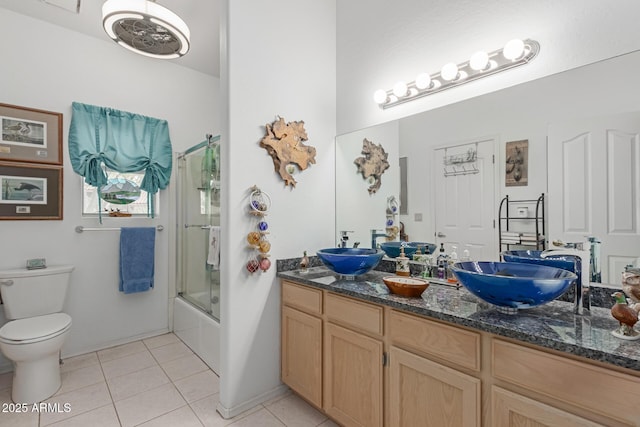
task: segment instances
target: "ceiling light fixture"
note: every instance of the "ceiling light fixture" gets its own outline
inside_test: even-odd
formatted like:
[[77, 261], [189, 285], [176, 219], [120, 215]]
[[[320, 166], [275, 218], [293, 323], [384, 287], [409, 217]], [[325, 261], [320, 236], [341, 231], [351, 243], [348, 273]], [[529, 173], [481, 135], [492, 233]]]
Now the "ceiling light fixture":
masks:
[[164, 59], [178, 58], [186, 54], [190, 47], [190, 31], [185, 22], [177, 15], [168, 9], [148, 0], [108, 0], [102, 5], [103, 27], [110, 38], [122, 46], [136, 53], [155, 58]]
[[419, 74], [413, 82], [407, 83], [397, 83], [392, 90], [379, 89], [374, 94], [374, 100], [380, 107], [384, 109], [422, 97], [472, 81], [529, 63], [539, 53], [540, 47], [539, 42], [529, 39], [525, 40], [515, 39], [506, 43], [504, 48], [488, 53], [481, 51], [474, 53], [468, 61], [459, 64], [451, 63], [445, 64], [438, 73], [431, 74], [423, 73]]

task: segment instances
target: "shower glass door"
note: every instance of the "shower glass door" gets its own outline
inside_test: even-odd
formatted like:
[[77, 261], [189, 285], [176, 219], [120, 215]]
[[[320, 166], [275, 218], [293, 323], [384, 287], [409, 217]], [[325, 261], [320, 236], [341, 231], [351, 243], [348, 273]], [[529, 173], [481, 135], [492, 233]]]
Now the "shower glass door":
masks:
[[214, 137], [187, 150], [177, 157], [178, 175], [177, 210], [178, 226], [177, 283], [178, 295], [210, 315], [219, 321], [220, 311], [219, 297], [220, 287], [219, 252], [214, 249], [217, 242], [212, 246], [212, 234], [220, 224], [220, 183], [219, 152], [218, 137]]

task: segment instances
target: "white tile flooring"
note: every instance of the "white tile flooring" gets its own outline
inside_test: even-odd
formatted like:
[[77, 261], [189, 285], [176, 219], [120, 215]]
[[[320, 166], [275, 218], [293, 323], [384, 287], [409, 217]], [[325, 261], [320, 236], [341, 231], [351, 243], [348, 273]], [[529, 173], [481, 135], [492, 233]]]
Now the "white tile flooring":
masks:
[[[303, 427], [310, 426], [333, 427], [338, 426], [294, 394], [288, 393], [256, 407], [230, 420], [223, 419], [215, 410], [218, 401], [219, 377], [174, 334], [170, 333], [87, 354], [66, 359], [62, 367], [62, 386], [54, 396], [47, 400], [49, 411], [31, 411], [32, 405], [24, 413], [6, 412], [10, 402], [12, 373], [0, 374], [0, 427], [105, 427], [134, 426], [157, 427], [215, 427], [219, 426], [246, 427]], [[71, 408], [65, 413], [65, 404]]]

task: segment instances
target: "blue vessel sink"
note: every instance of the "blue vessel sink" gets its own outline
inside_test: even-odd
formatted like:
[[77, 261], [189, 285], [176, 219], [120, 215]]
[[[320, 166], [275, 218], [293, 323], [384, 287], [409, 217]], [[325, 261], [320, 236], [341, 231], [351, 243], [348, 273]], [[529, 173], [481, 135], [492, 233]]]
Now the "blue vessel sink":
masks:
[[339, 274], [352, 276], [366, 273], [375, 267], [380, 261], [384, 255], [384, 252], [380, 250], [364, 248], [327, 248], [316, 251], [317, 255], [327, 268]]
[[400, 255], [401, 247], [403, 247], [405, 255], [410, 258], [416, 253], [419, 247], [423, 254], [427, 253], [430, 254], [434, 252], [436, 248], [436, 245], [431, 243], [415, 242], [400, 242], [394, 241], [392, 242], [385, 242], [380, 244], [380, 248], [384, 251], [387, 256], [391, 258], [395, 258]]
[[540, 257], [543, 251], [537, 250], [512, 250], [510, 251], [503, 251], [502, 255], [505, 262], [516, 262], [532, 264], [558, 268], [570, 271], [576, 274], [580, 280], [581, 274], [581, 261], [579, 257], [575, 257], [562, 255], [551, 255], [545, 258]]
[[459, 281], [467, 290], [482, 300], [499, 307], [515, 309], [526, 309], [547, 303], [562, 295], [577, 278], [576, 274], [564, 269], [534, 264], [511, 262], [460, 262], [452, 265], [452, 270]]

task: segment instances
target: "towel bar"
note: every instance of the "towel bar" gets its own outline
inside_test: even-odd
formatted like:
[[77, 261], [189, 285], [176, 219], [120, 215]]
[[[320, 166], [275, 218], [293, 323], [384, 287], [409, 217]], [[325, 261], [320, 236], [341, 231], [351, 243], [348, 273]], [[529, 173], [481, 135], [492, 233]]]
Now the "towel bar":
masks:
[[[108, 227], [92, 228], [80, 226], [76, 226], [75, 229], [76, 233], [81, 233], [85, 231], [119, 231], [122, 229], [119, 227]], [[156, 226], [157, 231], [161, 231], [165, 228], [161, 225], [157, 225], [159, 226]]]

